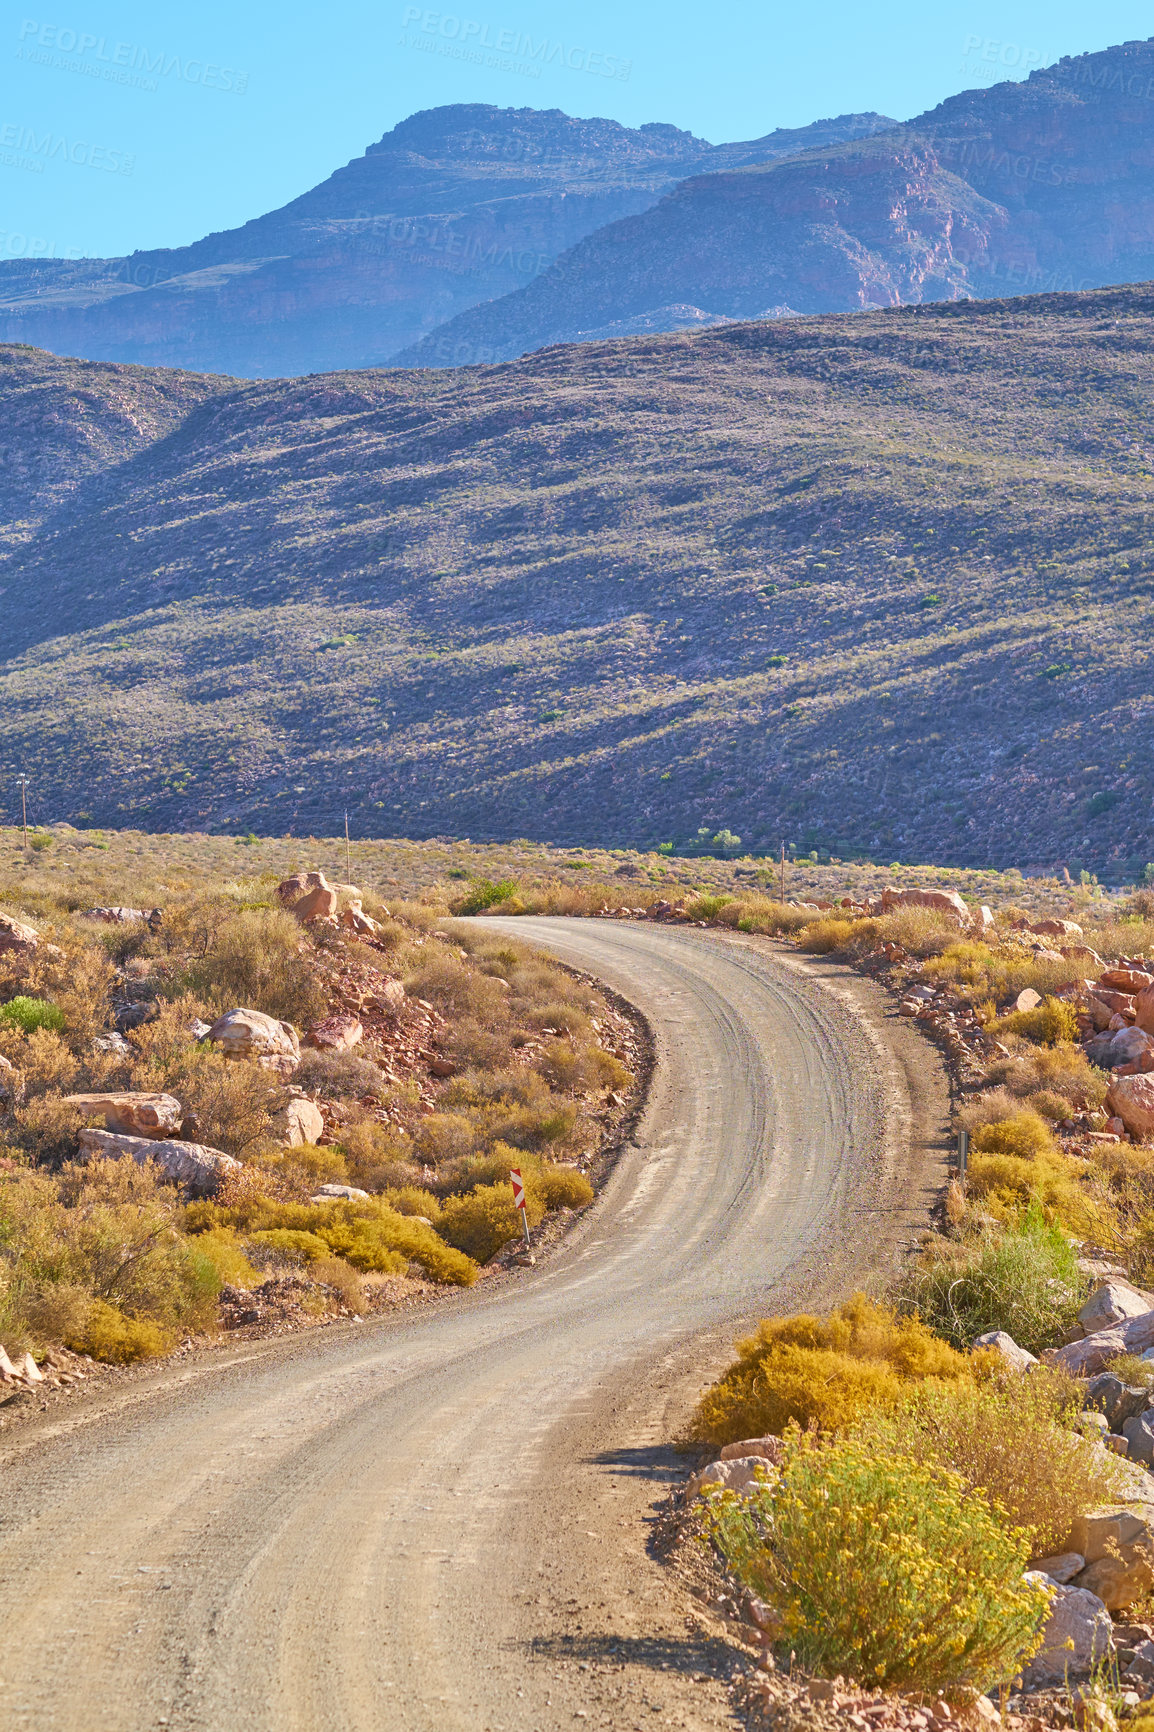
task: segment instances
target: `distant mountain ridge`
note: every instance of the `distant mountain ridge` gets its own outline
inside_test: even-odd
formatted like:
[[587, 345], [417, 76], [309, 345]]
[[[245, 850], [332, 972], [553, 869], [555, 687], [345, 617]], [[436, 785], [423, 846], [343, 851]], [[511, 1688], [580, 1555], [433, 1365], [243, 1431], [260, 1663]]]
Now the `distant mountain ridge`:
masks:
[[468, 307], [519, 289], [587, 233], [647, 209], [684, 176], [701, 170], [765, 162], [813, 146], [841, 142], [895, 124], [881, 115], [847, 116], [720, 147], [657, 122], [633, 130], [608, 119], [576, 119], [556, 110], [505, 109], [465, 103], [415, 113], [317, 186], [273, 212], [181, 248], [137, 252], [122, 260], [0, 262], [0, 339], [86, 357], [256, 377], [378, 365]]
[[672, 306], [703, 323], [760, 316], [766, 307], [810, 314], [988, 295], [1090, 288], [1154, 277], [1154, 39], [1067, 59], [1017, 82], [962, 93], [900, 127], [781, 159], [689, 176], [652, 207], [587, 235], [537, 279], [504, 299], [466, 311], [394, 360], [399, 365], [455, 365], [511, 359], [536, 348], [620, 329], [661, 328], [660, 308]]

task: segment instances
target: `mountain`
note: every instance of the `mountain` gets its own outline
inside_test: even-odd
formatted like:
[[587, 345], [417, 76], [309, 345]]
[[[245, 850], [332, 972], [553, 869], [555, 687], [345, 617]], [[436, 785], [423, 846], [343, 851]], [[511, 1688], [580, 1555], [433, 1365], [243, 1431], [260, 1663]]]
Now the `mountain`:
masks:
[[1154, 201], [1148, 168], [1154, 156], [1154, 46], [1154, 39], [1062, 61], [1019, 82], [965, 92], [901, 127], [768, 163], [725, 165], [725, 171], [690, 176], [645, 212], [628, 215], [582, 239], [538, 278], [501, 299], [464, 312], [395, 358], [395, 365], [441, 365], [509, 359], [538, 347], [621, 331], [795, 313], [807, 314], [1019, 292], [1069, 289], [1148, 279], [1154, 274]]
[[416, 113], [320, 185], [278, 210], [185, 247], [136, 253], [125, 259], [76, 261], [18, 260], [0, 263], [0, 338], [92, 358], [224, 372], [250, 377], [378, 365], [460, 311], [521, 287], [586, 234], [653, 205], [672, 184], [703, 167], [765, 162], [808, 147], [860, 136], [894, 123], [878, 115], [848, 116], [717, 148], [672, 126], [653, 123], [632, 131], [610, 119], [576, 120], [556, 110], [504, 109], [474, 103]]
[[12, 539], [1, 563], [0, 770], [29, 773], [34, 816], [169, 830], [208, 828], [334, 834], [347, 807], [353, 834], [464, 835], [647, 846], [729, 826], [749, 848], [775, 850], [779, 840], [952, 864], [1066, 863], [1123, 877], [1153, 855], [1154, 285], [755, 323], [550, 349], [507, 365], [458, 371], [368, 371], [257, 383], [57, 359], [33, 350], [0, 350], [1, 460]]

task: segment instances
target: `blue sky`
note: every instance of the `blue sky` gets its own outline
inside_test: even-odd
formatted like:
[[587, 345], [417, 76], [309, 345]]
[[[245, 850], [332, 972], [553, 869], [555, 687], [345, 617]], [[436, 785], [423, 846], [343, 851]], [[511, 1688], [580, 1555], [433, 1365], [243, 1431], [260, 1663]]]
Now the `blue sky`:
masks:
[[[0, 256], [118, 254], [140, 247], [180, 244], [274, 208], [318, 181], [414, 110], [460, 101], [561, 108], [573, 114], [674, 122], [718, 143], [849, 111], [875, 110], [905, 119], [960, 89], [1023, 76], [1031, 67], [1152, 33], [1150, 7], [1107, 0], [1093, 8], [1062, 3], [898, 0], [882, 8], [840, 2], [799, 7], [735, 0], [718, 7], [673, 0], [555, 0], [464, 0], [456, 12], [397, 1], [328, 0], [324, 7], [287, 0], [180, 0], [165, 7], [104, 0], [19, 0], [0, 14]], [[526, 38], [546, 51], [545, 59], [526, 58]]]

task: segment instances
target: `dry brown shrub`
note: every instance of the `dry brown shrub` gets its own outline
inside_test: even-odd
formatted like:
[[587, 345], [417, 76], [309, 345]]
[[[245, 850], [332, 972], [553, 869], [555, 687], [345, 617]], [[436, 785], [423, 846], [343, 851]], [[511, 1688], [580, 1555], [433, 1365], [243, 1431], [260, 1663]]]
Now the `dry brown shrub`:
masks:
[[471, 1119], [463, 1113], [439, 1112], [424, 1116], [415, 1130], [413, 1140], [413, 1149], [418, 1159], [428, 1165], [436, 1167], [446, 1162], [460, 1159], [471, 1154], [477, 1146], [477, 1130]]
[[29, 1034], [6, 1026], [0, 1029], [0, 1051], [12, 1064], [21, 1075], [25, 1097], [30, 1098], [49, 1093], [78, 1092], [80, 1082], [84, 1075], [84, 1067], [56, 1031], [38, 1028]]
[[214, 931], [203, 954], [186, 964], [181, 976], [183, 984], [223, 1011], [236, 1005], [259, 1010], [302, 1027], [319, 1018], [326, 1010], [326, 997], [300, 926], [288, 912], [279, 908], [249, 908], [226, 918]]
[[306, 1090], [337, 1098], [359, 1098], [366, 1095], [380, 1095], [384, 1086], [384, 1078], [379, 1068], [368, 1059], [354, 1052], [331, 1052], [306, 1046], [302, 1051], [300, 1064], [293, 1077], [294, 1083]]
[[507, 994], [494, 979], [466, 966], [455, 956], [444, 953], [432, 957], [405, 981], [408, 996], [430, 1002], [444, 1015], [452, 1019], [467, 1016], [485, 1026], [502, 1025], [507, 1019]]
[[41, 1166], [58, 1167], [75, 1158], [78, 1148], [78, 1135], [86, 1120], [80, 1112], [57, 1095], [45, 1094], [30, 1100], [18, 1110], [7, 1131], [8, 1141], [34, 1163]]
[[958, 940], [958, 924], [943, 912], [933, 909], [909, 905], [896, 908], [875, 919], [872, 937], [874, 943], [890, 942], [900, 946], [913, 956], [925, 959], [939, 956]]
[[363, 1309], [365, 1301], [363, 1280], [356, 1270], [342, 1258], [337, 1256], [315, 1258], [310, 1264], [308, 1273], [311, 1280], [334, 1289], [340, 1304], [350, 1311], [357, 1312]]
[[483, 1069], [501, 1069], [511, 1062], [510, 1040], [508, 1032], [484, 1028], [474, 1017], [463, 1017], [441, 1032], [439, 1039], [440, 1049], [458, 1064]]
[[1078, 1111], [1099, 1107], [1103, 1102], [1109, 1082], [1106, 1074], [1092, 1066], [1081, 1049], [1071, 1044], [1053, 1048], [1030, 1048], [1006, 1058], [999, 1058], [988, 1066], [987, 1073], [991, 1081], [1018, 1096], [1027, 1096], [1043, 1089], [1064, 1098]]

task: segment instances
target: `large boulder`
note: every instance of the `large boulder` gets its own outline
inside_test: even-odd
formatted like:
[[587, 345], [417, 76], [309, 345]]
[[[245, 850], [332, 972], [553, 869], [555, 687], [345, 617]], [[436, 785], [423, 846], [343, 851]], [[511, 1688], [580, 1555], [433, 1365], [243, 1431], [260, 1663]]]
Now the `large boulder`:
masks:
[[1091, 1377], [1103, 1370], [1110, 1361], [1122, 1354], [1142, 1355], [1154, 1345], [1154, 1309], [1105, 1330], [1100, 1330], [1060, 1348], [1047, 1350], [1043, 1357], [1044, 1361], [1076, 1377]]
[[1031, 1561], [1031, 1569], [1049, 1577], [1060, 1585], [1068, 1585], [1086, 1566], [1086, 1560], [1081, 1554], [1074, 1552], [1066, 1552]]
[[94, 1155], [115, 1158], [129, 1156], [140, 1165], [152, 1160], [161, 1167], [168, 1180], [186, 1186], [193, 1195], [213, 1196], [226, 1172], [239, 1169], [240, 1163], [226, 1153], [204, 1145], [178, 1140], [149, 1140], [96, 1129], [86, 1129], [79, 1132], [79, 1158], [83, 1160]]
[[1147, 1409], [1126, 1419], [1122, 1424], [1121, 1433], [1126, 1439], [1128, 1458], [1148, 1468], [1154, 1465], [1154, 1411]]
[[329, 883], [322, 872], [298, 873], [283, 881], [277, 888], [276, 895], [296, 918], [305, 923], [335, 917], [339, 902], [339, 889]]
[[1148, 1033], [1154, 1034], [1154, 984], [1141, 988], [1136, 995], [1134, 1007], [1134, 1018], [1136, 1026], [1143, 1029]]
[[1058, 937], [1082, 937], [1084, 928], [1074, 921], [1056, 918], [1047, 918], [1030, 924], [1028, 930], [1036, 935]]
[[268, 1133], [275, 1141], [287, 1147], [296, 1147], [315, 1144], [324, 1132], [325, 1122], [320, 1110], [312, 1100], [293, 1098], [269, 1120]]
[[1112, 1279], [1105, 1282], [1094, 1291], [1076, 1316], [1086, 1335], [1109, 1328], [1154, 1309], [1154, 1298], [1124, 1280]]
[[1144, 1411], [1149, 1401], [1149, 1392], [1145, 1387], [1126, 1384], [1123, 1379], [1110, 1372], [1102, 1372], [1090, 1379], [1085, 1396], [1086, 1404], [1101, 1413], [1108, 1422], [1112, 1433], [1120, 1435], [1124, 1421]]
[[64, 1097], [69, 1104], [74, 1106], [84, 1115], [100, 1116], [108, 1130], [141, 1137], [157, 1138], [175, 1136], [179, 1131], [184, 1114], [182, 1105], [177, 1098], [165, 1093], [124, 1092], [79, 1094]]
[[1154, 1073], [1142, 1073], [1134, 1075], [1115, 1077], [1106, 1096], [1105, 1106], [1108, 1113], [1121, 1119], [1127, 1131], [1136, 1139], [1145, 1140], [1154, 1130]]
[[255, 1062], [282, 1075], [291, 1075], [300, 1062], [300, 1043], [296, 1030], [288, 1023], [279, 1021], [259, 1011], [238, 1007], [222, 1015], [209, 1029], [206, 1038], [218, 1047], [227, 1058]]
[[361, 898], [359, 896], [350, 898], [340, 915], [340, 923], [359, 936], [376, 936], [381, 929], [378, 923], [371, 917], [364, 913]]
[[1104, 970], [1100, 975], [1097, 982], [1098, 987], [1103, 987], [1128, 994], [1135, 995], [1146, 987], [1154, 984], [1154, 974], [1141, 970], [1125, 967], [1115, 967]]
[[348, 1050], [360, 1043], [363, 1038], [363, 1026], [355, 1016], [344, 1014], [335, 1014], [310, 1027], [306, 1035], [306, 1043], [319, 1049], [339, 1052]]
[[40, 935], [36, 929], [0, 911], [0, 955], [9, 954], [31, 956], [40, 944]]
[[895, 908], [908, 906], [921, 907], [937, 911], [950, 917], [960, 926], [970, 924], [971, 910], [959, 893], [952, 890], [910, 888], [906, 889], [895, 889], [887, 888], [882, 891], [881, 906], [883, 914]]
[[775, 1466], [780, 1466], [784, 1458], [784, 1444], [780, 1436], [768, 1435], [732, 1443], [723, 1447], [719, 1455], [719, 1460], [723, 1462], [740, 1458], [761, 1457]]
[[1028, 1690], [1064, 1684], [1067, 1678], [1087, 1673], [1095, 1664], [1107, 1658], [1113, 1650], [1112, 1623], [1104, 1602], [1091, 1592], [1075, 1586], [1060, 1585], [1039, 1572], [1030, 1572], [1026, 1579], [1044, 1584], [1051, 1590], [1050, 1608], [1043, 1629], [1042, 1646], [1023, 1671], [1023, 1683]]
[[1101, 1069], [1108, 1070], [1120, 1065], [1131, 1063], [1154, 1045], [1154, 1037], [1136, 1026], [1128, 1026], [1123, 1028], [1104, 1031], [1095, 1035], [1086, 1043], [1085, 1050], [1090, 1061]]
[[992, 1350], [998, 1354], [1007, 1368], [1019, 1372], [1025, 1372], [1038, 1362], [1036, 1357], [1017, 1344], [1007, 1332], [994, 1330], [986, 1333], [974, 1339], [972, 1345], [976, 1348], [986, 1348]]

